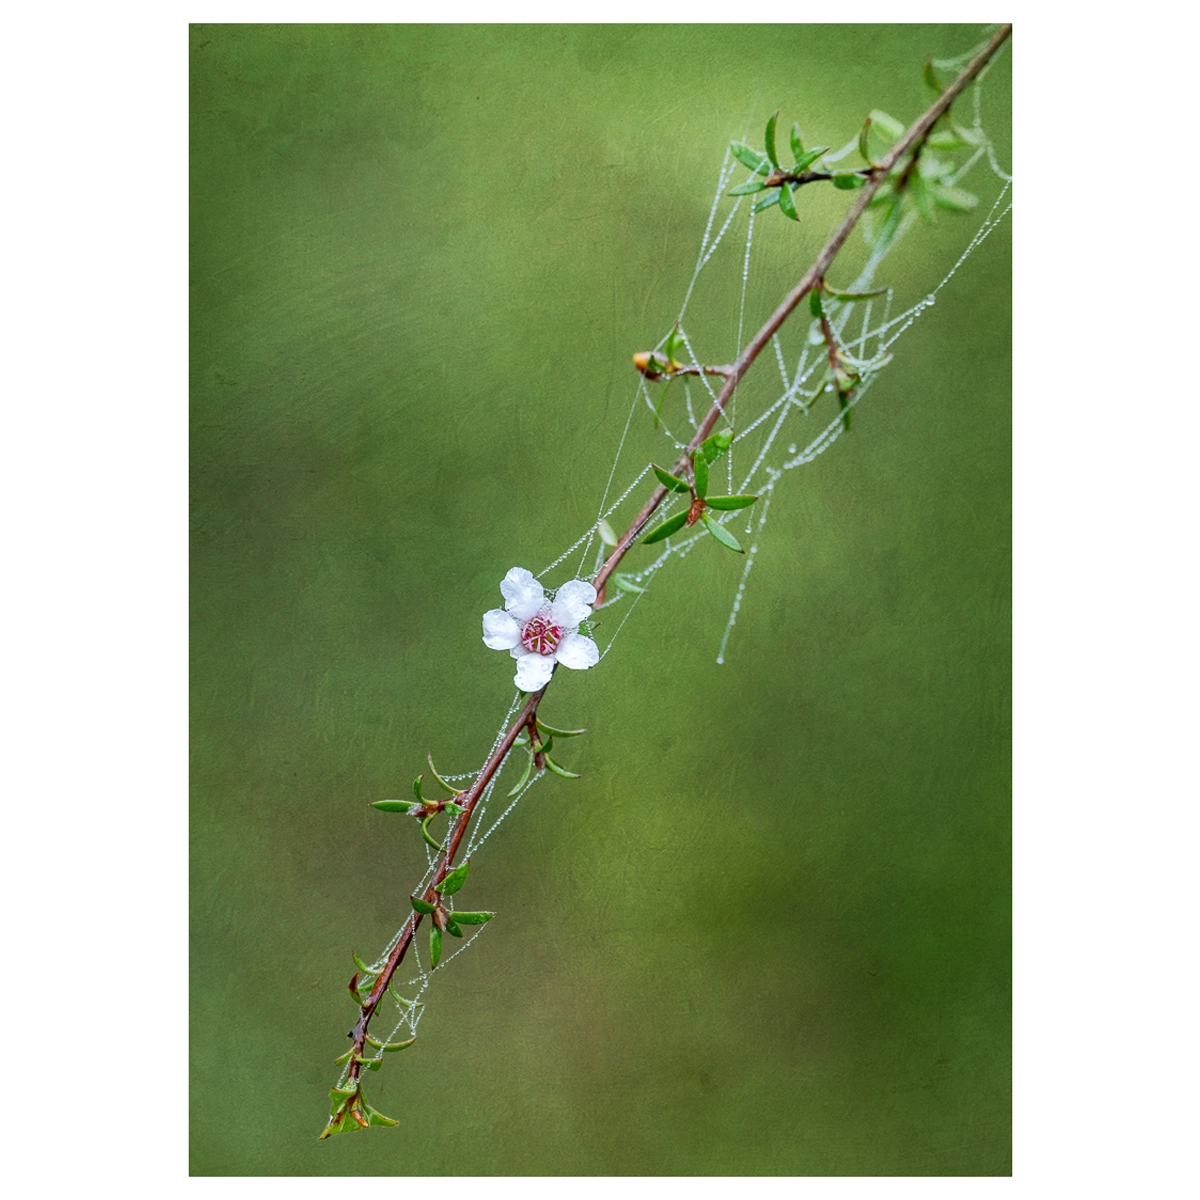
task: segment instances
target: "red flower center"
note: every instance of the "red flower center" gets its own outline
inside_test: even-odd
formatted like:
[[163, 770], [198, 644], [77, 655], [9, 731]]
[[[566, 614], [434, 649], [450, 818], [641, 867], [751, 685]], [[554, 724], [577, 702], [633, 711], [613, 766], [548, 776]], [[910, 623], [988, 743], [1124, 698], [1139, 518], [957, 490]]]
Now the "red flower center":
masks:
[[522, 627], [520, 637], [521, 643], [527, 650], [545, 656], [553, 655], [563, 635], [562, 628], [552, 623], [547, 616], [539, 614], [531, 619]]

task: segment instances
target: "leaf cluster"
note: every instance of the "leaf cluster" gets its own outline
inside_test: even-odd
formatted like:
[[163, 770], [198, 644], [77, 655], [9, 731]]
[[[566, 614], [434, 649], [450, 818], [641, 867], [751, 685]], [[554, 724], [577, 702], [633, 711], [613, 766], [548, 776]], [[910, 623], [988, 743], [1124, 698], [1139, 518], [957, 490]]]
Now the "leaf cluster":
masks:
[[699, 522], [720, 544], [737, 553], [746, 553], [733, 534], [708, 514], [709, 509], [726, 511], [742, 509], [751, 506], [759, 497], [742, 495], [708, 496], [710, 465], [730, 448], [733, 438], [732, 431], [725, 431], [711, 436], [690, 452], [691, 481], [681, 478], [652, 463], [651, 467], [662, 485], [670, 492], [691, 494], [691, 503], [689, 508], [663, 521], [640, 540], [645, 544], [653, 544]]

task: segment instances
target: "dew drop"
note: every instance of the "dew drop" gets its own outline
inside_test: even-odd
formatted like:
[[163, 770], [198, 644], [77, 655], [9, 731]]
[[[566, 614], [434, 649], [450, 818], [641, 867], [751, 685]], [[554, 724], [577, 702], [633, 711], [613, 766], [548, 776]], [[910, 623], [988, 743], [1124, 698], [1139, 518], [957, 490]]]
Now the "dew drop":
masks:
[[935, 304], [936, 300], [936, 296], [933, 292], [927, 295], [925, 302], [927, 306], [931, 306]]
[[794, 454], [797, 452], [797, 448], [796, 444], [790, 444], [788, 450], [788, 454]]

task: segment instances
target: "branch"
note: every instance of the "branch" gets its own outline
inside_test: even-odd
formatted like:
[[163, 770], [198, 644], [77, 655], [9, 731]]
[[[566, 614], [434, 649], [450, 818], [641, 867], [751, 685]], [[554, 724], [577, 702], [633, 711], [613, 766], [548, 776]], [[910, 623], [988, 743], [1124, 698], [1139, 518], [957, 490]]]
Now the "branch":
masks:
[[[869, 204], [897, 162], [921, 143], [954, 100], [977, 75], [1011, 34], [1012, 24], [1000, 28], [981, 52], [913, 124], [878, 164], [873, 165], [866, 184], [859, 190], [854, 203], [806, 273], [749, 343], [732, 367], [724, 385], [705, 418], [674, 466], [673, 473], [678, 475], [686, 471], [690, 455], [709, 435], [746, 372], [797, 305], [821, 280]], [[646, 522], [667, 495], [667, 489], [659, 485], [625, 532], [594, 580], [599, 603], [603, 602], [606, 581], [616, 569]]]

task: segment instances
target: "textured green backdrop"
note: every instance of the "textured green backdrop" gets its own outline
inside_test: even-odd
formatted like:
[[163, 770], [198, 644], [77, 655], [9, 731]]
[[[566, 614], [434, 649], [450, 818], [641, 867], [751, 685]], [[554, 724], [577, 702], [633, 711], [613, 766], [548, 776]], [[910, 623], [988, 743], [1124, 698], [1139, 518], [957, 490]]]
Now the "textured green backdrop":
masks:
[[[193, 1174], [1006, 1174], [1010, 1171], [1009, 910], [1010, 225], [1000, 227], [897, 348], [897, 362], [858, 407], [853, 433], [781, 485], [725, 666], [713, 663], [741, 562], [711, 546], [665, 572], [599, 670], [556, 680], [545, 716], [591, 729], [564, 756], [585, 778], [540, 784], [473, 864], [471, 901], [501, 913], [477, 945], [437, 980], [417, 1046], [370, 1080], [369, 1096], [402, 1127], [317, 1143], [352, 1013], [350, 950], [373, 957], [402, 919], [421, 856], [409, 826], [367, 808], [368, 800], [403, 795], [429, 748], [449, 770], [478, 764], [511, 693], [510, 672], [479, 640], [479, 621], [509, 566], [542, 567], [587, 525], [604, 484], [634, 385], [628, 356], [662, 336], [687, 288], [725, 145], [778, 107], [813, 140], [843, 144], [873, 106], [909, 120], [925, 105], [921, 64], [975, 44], [977, 27], [192, 26], [193, 690], [191, 1120]], [[760, 243], [746, 323], [755, 328], [822, 242], [846, 199], [814, 195], [806, 222]], [[974, 217], [917, 230], [886, 265], [883, 280], [922, 295], [952, 264]], [[695, 318], [720, 362], [732, 356], [737, 311], [718, 294]], [[988, 81], [988, 122], [1007, 164], [1010, 50]], [[647, 456], [659, 445], [644, 423], [633, 435]]]

